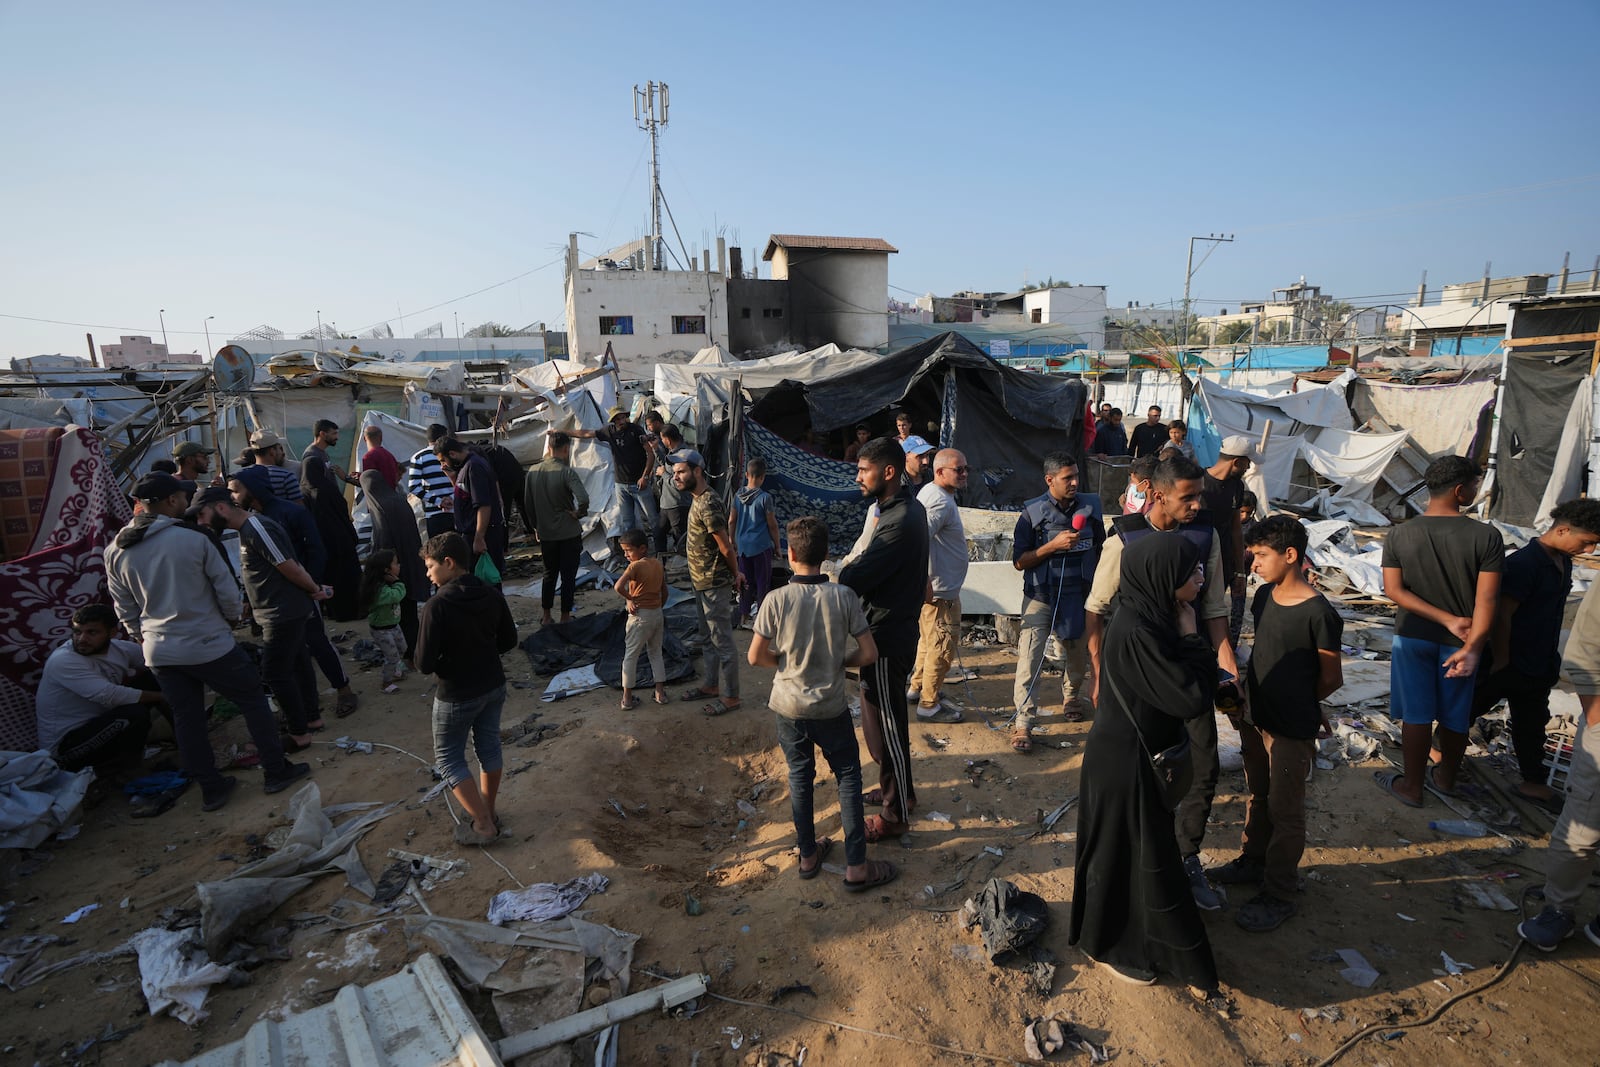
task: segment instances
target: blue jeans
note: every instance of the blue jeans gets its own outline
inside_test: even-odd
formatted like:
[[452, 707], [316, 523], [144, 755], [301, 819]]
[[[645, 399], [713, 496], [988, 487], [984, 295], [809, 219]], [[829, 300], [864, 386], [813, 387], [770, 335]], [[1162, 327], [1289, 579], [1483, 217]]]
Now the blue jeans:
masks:
[[450, 789], [470, 779], [471, 773], [465, 758], [466, 742], [470, 733], [481, 771], [489, 774], [502, 769], [500, 722], [506, 695], [506, 686], [502, 683], [498, 688], [481, 696], [454, 703], [434, 698], [432, 720], [436, 767]]
[[792, 815], [802, 859], [809, 859], [817, 850], [814, 820], [813, 786], [815, 775], [815, 749], [820, 749], [837, 781], [847, 865], [860, 865], [866, 862], [866, 835], [861, 787], [862, 775], [859, 752], [851, 715], [847, 711], [831, 719], [794, 719], [775, 714], [779, 742], [788, 764]]
[[649, 483], [642, 489], [634, 482], [618, 483], [620, 515], [619, 513], [619, 527], [622, 532], [634, 529], [640, 530], [646, 534], [647, 540], [655, 534], [658, 521], [658, 515], [653, 483]]

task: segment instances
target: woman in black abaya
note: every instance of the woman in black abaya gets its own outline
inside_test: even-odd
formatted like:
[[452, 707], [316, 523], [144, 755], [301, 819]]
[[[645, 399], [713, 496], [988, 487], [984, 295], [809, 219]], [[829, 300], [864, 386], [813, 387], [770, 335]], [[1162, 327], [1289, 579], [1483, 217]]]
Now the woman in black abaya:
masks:
[[1212, 713], [1217, 671], [1215, 653], [1198, 634], [1193, 603], [1202, 583], [1199, 550], [1182, 534], [1157, 532], [1139, 538], [1123, 552], [1117, 610], [1105, 636], [1099, 709], [1089, 736], [1082, 765], [1070, 942], [1125, 980], [1147, 984], [1162, 972], [1207, 991], [1217, 988], [1216, 968], [1202, 920], [1191, 892], [1162, 785], [1147, 757], [1180, 744], [1187, 736], [1184, 721]]

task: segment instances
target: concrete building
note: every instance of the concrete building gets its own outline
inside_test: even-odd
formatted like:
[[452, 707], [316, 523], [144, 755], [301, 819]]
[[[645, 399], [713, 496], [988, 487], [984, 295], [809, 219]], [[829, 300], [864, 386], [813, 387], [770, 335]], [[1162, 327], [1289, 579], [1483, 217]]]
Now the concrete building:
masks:
[[728, 279], [725, 273], [723, 242], [719, 239], [718, 264], [690, 270], [647, 270], [640, 242], [618, 248], [606, 255], [580, 264], [575, 233], [570, 237], [565, 281], [568, 359], [594, 364], [610, 344], [623, 380], [653, 380], [656, 362], [685, 361], [714, 342], [728, 344]]
[[[981, 327], [988, 342], [975, 335], [968, 338], [981, 345], [991, 344], [994, 336], [1010, 332], [1013, 345], [1028, 348], [1055, 344], [1067, 351], [1086, 348], [1098, 350], [1106, 347], [1106, 286], [1059, 284], [1007, 293], [961, 291], [942, 298], [929, 293], [915, 301], [920, 315], [916, 321]], [[1037, 354], [1060, 354], [1041, 350]]]
[[846, 348], [876, 349], [889, 344], [887, 301], [888, 255], [899, 251], [882, 239], [775, 234], [769, 238], [761, 259], [772, 263], [772, 280], [788, 282], [788, 317], [792, 323], [787, 338], [808, 349], [832, 342]]
[[128, 369], [168, 363], [199, 364], [204, 360], [198, 353], [170, 353], [166, 344], [153, 342], [152, 337], [137, 335], [122, 335], [117, 344], [103, 344], [99, 346], [103, 366], [107, 368]]

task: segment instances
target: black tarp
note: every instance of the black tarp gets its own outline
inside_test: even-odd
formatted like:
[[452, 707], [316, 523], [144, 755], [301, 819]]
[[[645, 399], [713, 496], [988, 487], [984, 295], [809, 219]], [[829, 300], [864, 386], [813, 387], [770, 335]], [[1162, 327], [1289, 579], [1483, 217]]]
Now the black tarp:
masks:
[[1086, 387], [1080, 379], [1040, 374], [1002, 366], [960, 334], [948, 333], [887, 355], [874, 363], [817, 381], [785, 381], [760, 397], [750, 409], [750, 418], [790, 440], [799, 440], [806, 429], [822, 433], [863, 422], [893, 407], [941, 413], [938, 444], [962, 450], [973, 470], [961, 503], [971, 506], [1014, 506], [1044, 491], [1040, 462], [1046, 451], [1061, 450], [1081, 459]]
[[[621, 665], [624, 654], [626, 613], [622, 611], [606, 611], [595, 615], [575, 617], [572, 622], [541, 627], [524, 639], [520, 646], [528, 657], [533, 673], [549, 676], [571, 668], [594, 663], [599, 680], [613, 688], [621, 687]], [[685, 602], [665, 611], [666, 627], [663, 640], [663, 665], [669, 682], [693, 677], [693, 659], [684, 642], [693, 637], [696, 627], [696, 612], [693, 602]], [[651, 688], [655, 683], [646, 653], [641, 653], [638, 664], [637, 688]]]
[[1591, 356], [1586, 353], [1554, 358], [1513, 352], [1509, 357], [1500, 414], [1496, 487], [1490, 514], [1500, 521], [1531, 527], [1539, 517], [1536, 512], [1552, 473], [1554, 462], [1574, 393], [1588, 373]]

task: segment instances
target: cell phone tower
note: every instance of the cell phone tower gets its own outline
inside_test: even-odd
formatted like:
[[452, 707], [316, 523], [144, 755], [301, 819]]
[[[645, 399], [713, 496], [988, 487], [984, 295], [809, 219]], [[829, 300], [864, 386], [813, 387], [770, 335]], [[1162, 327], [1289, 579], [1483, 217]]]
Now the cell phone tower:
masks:
[[659, 129], [667, 124], [670, 100], [667, 83], [650, 81], [642, 89], [637, 84], [633, 88], [634, 115], [637, 126], [649, 134], [651, 161], [651, 222], [650, 249], [646, 259], [646, 270], [664, 270], [662, 231], [662, 200], [660, 190]]

